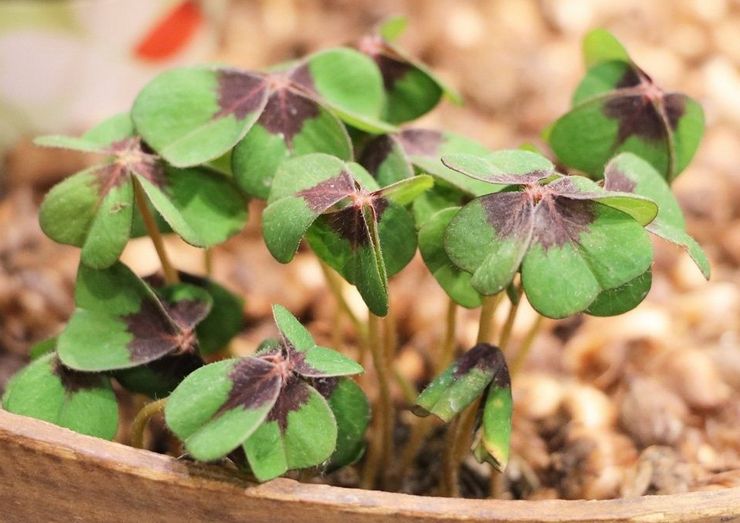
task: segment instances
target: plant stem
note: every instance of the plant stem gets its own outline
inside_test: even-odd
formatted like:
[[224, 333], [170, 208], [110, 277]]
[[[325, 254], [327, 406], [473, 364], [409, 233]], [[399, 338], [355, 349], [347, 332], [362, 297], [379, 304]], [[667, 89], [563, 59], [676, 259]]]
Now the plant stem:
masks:
[[494, 331], [493, 318], [496, 310], [503, 297], [503, 293], [501, 292], [494, 295], [484, 297], [481, 308], [478, 333], [477, 338], [477, 343], [490, 343], [493, 337]]
[[210, 278], [213, 272], [213, 248], [206, 248], [204, 251], [204, 265], [206, 276]]
[[323, 261], [319, 259], [319, 263], [325, 278], [327, 286], [334, 297], [338, 307], [350, 321], [355, 329], [360, 342], [360, 348], [367, 345], [368, 332], [366, 325], [357, 317], [350, 307], [344, 296], [342, 289], [342, 282], [335, 272]]
[[143, 448], [144, 442], [144, 433], [150, 418], [163, 411], [167, 401], [167, 398], [163, 398], [146, 404], [137, 414], [131, 425], [131, 446], [135, 448]]
[[179, 283], [179, 277], [177, 272], [171, 263], [166, 252], [162, 236], [156, 223], [155, 219], [148, 206], [146, 196], [138, 180], [133, 176], [133, 185], [137, 206], [141, 215], [148, 233], [154, 245], [156, 251], [161, 263], [165, 281], [169, 285]]
[[[510, 307], [498, 342], [499, 348], [503, 351], [508, 345], [519, 307], [522, 300], [518, 299], [510, 302]], [[521, 298], [521, 288], [518, 286], [517, 291], [518, 298]]]
[[544, 322], [544, 317], [538, 314], [537, 317], [528, 331], [520, 347], [514, 356], [509, 367], [510, 376], [513, 377], [520, 371], [531, 349], [536, 338], [539, 333]]
[[456, 302], [450, 298], [448, 304], [446, 316], [445, 331], [443, 340], [435, 367], [435, 375], [438, 374], [450, 364], [454, 356], [456, 341], [456, 321], [458, 306]]
[[385, 471], [390, 466], [390, 458], [393, 454], [393, 442], [394, 416], [392, 400], [390, 392], [390, 378], [391, 372], [386, 357], [381, 330], [381, 318], [370, 312], [368, 318], [368, 342], [378, 380], [379, 398], [374, 435], [368, 453], [365, 469], [363, 473], [363, 486], [368, 487], [374, 484], [380, 465]]

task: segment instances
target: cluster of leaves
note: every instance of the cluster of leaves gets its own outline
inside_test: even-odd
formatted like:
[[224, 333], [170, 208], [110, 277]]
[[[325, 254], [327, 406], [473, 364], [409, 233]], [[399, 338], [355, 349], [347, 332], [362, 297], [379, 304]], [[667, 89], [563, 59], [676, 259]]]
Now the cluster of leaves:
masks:
[[[710, 267], [699, 245], [686, 233], [683, 216], [668, 184], [688, 165], [704, 129], [701, 107], [685, 95], [664, 92], [631, 60], [619, 42], [602, 29], [589, 33], [584, 44], [588, 73], [574, 95], [572, 110], [549, 127], [544, 136], [566, 172], [557, 172], [552, 162], [532, 149], [494, 151], [455, 133], [400, 126], [432, 110], [444, 96], [457, 101], [458, 96], [396, 44], [406, 22], [394, 18], [351, 46], [327, 49], [262, 72], [214, 66], [175, 69], [159, 75], [141, 91], [130, 113], [113, 117], [79, 138], [47, 136], [37, 143], [98, 154], [100, 162], [53, 187], [41, 206], [41, 226], [52, 239], [82, 248], [73, 315], [61, 335], [36, 349], [40, 356], [13, 380], [2, 401], [5, 408], [109, 439], [116, 433], [117, 409], [111, 378], [129, 390], [160, 398], [169, 394], [165, 421], [194, 458], [207, 461], [230, 457], [246, 463], [257, 479], [266, 480], [292, 469], [345, 466], [361, 457], [370, 412], [365, 395], [350, 377], [363, 369], [335, 351], [318, 346], [288, 310], [273, 308], [280, 339], [266, 342], [254, 356], [204, 365], [203, 357], [224, 347], [241, 328], [242, 301], [211, 280], [181, 274], [179, 283], [140, 278], [118, 260], [130, 237], [146, 233], [135, 205], [158, 220], [159, 228], [203, 249], [221, 243], [244, 228], [248, 197], [267, 200], [261, 224], [265, 243], [278, 262], [290, 263], [304, 238], [315, 254], [357, 288], [372, 314], [383, 316], [388, 312], [388, 278], [402, 270], [419, 250], [427, 267], [452, 300], [468, 308], [481, 306], [482, 297], [516, 289], [518, 278], [530, 304], [545, 317], [560, 318], [581, 312], [611, 316], [638, 306], [651, 286], [652, 249], [648, 231], [685, 249], [708, 278]], [[474, 456], [501, 469], [507, 463], [512, 401], [508, 372], [501, 350], [484, 342], [464, 354], [420, 395], [414, 412], [447, 420], [480, 399]]]

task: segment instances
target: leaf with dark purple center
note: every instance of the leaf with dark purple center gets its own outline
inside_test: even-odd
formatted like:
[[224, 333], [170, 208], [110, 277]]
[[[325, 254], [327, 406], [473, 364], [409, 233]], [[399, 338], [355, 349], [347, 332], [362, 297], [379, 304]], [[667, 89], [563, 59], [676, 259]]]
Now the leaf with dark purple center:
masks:
[[328, 472], [356, 462], [362, 457], [366, 447], [364, 435], [371, 418], [369, 399], [355, 381], [349, 378], [322, 378], [313, 380], [312, 385], [328, 402], [337, 424], [337, 436], [336, 447], [326, 467]]
[[370, 58], [355, 50], [341, 47], [317, 52], [305, 58], [290, 70], [291, 78], [308, 92], [315, 96], [347, 124], [361, 130], [375, 134], [395, 131], [395, 127], [382, 121], [384, 107], [386, 103], [382, 77], [375, 63]]
[[252, 357], [220, 361], [207, 365], [190, 374], [173, 392], [169, 398], [165, 410], [165, 419], [168, 426], [185, 444], [186, 449], [195, 458], [202, 461], [212, 461], [223, 457], [238, 447], [257, 430], [265, 420], [278, 399], [283, 383], [282, 369], [269, 361]]
[[97, 268], [106, 268], [115, 262], [132, 234], [134, 218], [134, 182], [141, 184], [151, 201], [152, 206], [171, 228], [187, 242], [200, 247], [207, 247], [223, 241], [240, 230], [246, 221], [245, 200], [226, 177], [206, 169], [178, 170], [165, 165], [140, 139], [132, 134], [130, 119], [124, 113], [107, 120], [80, 138], [96, 146], [103, 158], [100, 164], [76, 174], [55, 186], [44, 199], [40, 211], [40, 224], [45, 233], [56, 241], [81, 247], [81, 260], [87, 265]]
[[359, 162], [377, 181], [381, 187], [414, 176], [414, 170], [401, 144], [396, 135], [387, 134], [378, 136], [364, 146]]
[[251, 470], [259, 481], [266, 481], [279, 476], [289, 470], [316, 466], [330, 458], [336, 446], [337, 438], [337, 424], [328, 402], [313, 387], [298, 379], [292, 378], [287, 383], [264, 422], [244, 443], [244, 448]]
[[38, 357], [11, 379], [2, 398], [2, 407], [7, 411], [47, 421], [80, 433], [111, 440], [116, 436], [118, 423], [118, 407], [116, 397], [106, 376], [98, 373], [85, 373], [66, 368], [60, 362], [55, 352], [51, 352]]
[[[453, 263], [463, 270], [472, 274], [471, 285], [483, 295], [495, 294], [509, 285], [517, 271], [521, 270], [524, 289], [532, 306], [545, 316], [559, 318], [585, 310], [602, 291], [616, 288], [641, 275], [649, 268], [652, 258], [651, 246], [642, 226], [650, 222], [657, 214], [657, 205], [650, 199], [627, 193], [608, 191], [581, 177], [564, 177], [551, 171], [532, 171], [528, 166], [534, 160], [524, 151], [508, 151], [478, 159], [467, 154], [444, 159], [460, 170], [493, 183], [513, 180], [519, 182], [501, 192], [480, 197], [463, 207], [450, 223], [445, 234], [445, 248]], [[505, 170], [497, 169], [497, 157]]]
[[462, 355], [430, 383], [418, 397], [412, 411], [419, 416], [425, 416], [432, 414], [447, 422], [462, 411], [483, 393], [494, 378], [506, 365], [503, 355], [497, 347], [486, 343], [480, 343]]
[[168, 290], [164, 299], [120, 262], [107, 269], [97, 270], [81, 265], [78, 273], [75, 299], [77, 308], [65, 329], [59, 337], [58, 346], [59, 357], [67, 367], [84, 371], [98, 371], [122, 369], [139, 366], [176, 353], [193, 352], [197, 349], [196, 325], [207, 315], [211, 305], [211, 297], [202, 289], [184, 284]]
[[264, 199], [268, 197], [272, 180], [280, 164], [288, 158], [316, 152], [330, 154], [344, 160], [352, 160], [352, 146], [347, 132], [340, 120], [303, 89], [298, 86], [284, 73], [274, 73], [275, 82], [283, 82], [272, 92], [260, 117], [234, 150], [231, 162], [233, 172], [239, 185], [249, 194]]
[[111, 375], [128, 391], [146, 395], [152, 398], [161, 398], [166, 397], [190, 374], [205, 364], [199, 355], [190, 352], [168, 355], [144, 365], [126, 369], [115, 371]]
[[646, 161], [631, 153], [623, 153], [612, 159], [606, 167], [604, 175], [604, 189], [632, 193], [653, 199], [660, 206], [656, 218], [646, 226], [648, 231], [684, 249], [691, 257], [694, 262], [701, 271], [705, 278], [709, 279], [711, 270], [709, 261], [698, 243], [687, 233], [684, 217], [678, 203], [669, 186], [656, 170]]
[[704, 129], [703, 111], [697, 102], [682, 94], [666, 92], [659, 88], [651, 78], [628, 58], [614, 38], [602, 31], [589, 35], [585, 41], [587, 62], [591, 65], [573, 98], [573, 108], [549, 129], [547, 138], [558, 159], [567, 166], [583, 171], [594, 177], [599, 177], [610, 158], [621, 152], [632, 152], [642, 157], [655, 167], [669, 183], [685, 169], [696, 151]]
[[269, 89], [265, 76], [235, 69], [198, 67], [177, 69], [164, 72], [152, 80], [139, 94], [134, 104], [132, 115], [137, 130], [152, 147], [171, 164], [180, 167], [194, 166], [218, 158], [239, 142], [258, 119], [268, 101]]
[[268, 248], [275, 258], [284, 263], [292, 259], [304, 234], [318, 256], [356, 286], [368, 305], [377, 314], [384, 315], [387, 308], [387, 275], [395, 274], [409, 262], [414, 253], [416, 240], [413, 219], [403, 207], [431, 185], [429, 177], [419, 176], [403, 180], [380, 190], [374, 179], [358, 164], [343, 162], [331, 156], [316, 153], [288, 160], [281, 166], [274, 180], [270, 198], [263, 216], [263, 235]]

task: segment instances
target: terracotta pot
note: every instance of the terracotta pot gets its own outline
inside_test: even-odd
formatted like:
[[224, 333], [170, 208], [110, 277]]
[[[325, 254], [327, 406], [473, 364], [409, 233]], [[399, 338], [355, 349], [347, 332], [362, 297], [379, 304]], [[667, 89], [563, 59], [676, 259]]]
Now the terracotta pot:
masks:
[[166, 456], [80, 435], [47, 423], [0, 411], [0, 520], [4, 522], [77, 521], [143, 523], [153, 521], [172, 522], [195, 521], [246, 522], [338, 522], [501, 521], [531, 522], [538, 521], [570, 522], [683, 521], [733, 521], [740, 518], [740, 488], [666, 496], [654, 496], [606, 501], [514, 501], [449, 499], [340, 488], [278, 479], [262, 485], [251, 484], [233, 472], [221, 467], [189, 463]]

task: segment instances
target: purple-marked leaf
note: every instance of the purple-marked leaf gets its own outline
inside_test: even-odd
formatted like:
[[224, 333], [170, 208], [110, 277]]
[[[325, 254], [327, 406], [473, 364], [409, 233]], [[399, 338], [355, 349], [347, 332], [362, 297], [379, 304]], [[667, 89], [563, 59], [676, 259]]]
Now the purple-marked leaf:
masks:
[[444, 248], [444, 235], [452, 219], [459, 211], [460, 207], [452, 207], [435, 213], [422, 227], [419, 232], [419, 248], [426, 266], [443, 289], [456, 303], [468, 308], [473, 308], [481, 306], [481, 296], [471, 285], [471, 274], [462, 270], [452, 262]]
[[479, 462], [487, 462], [500, 472], [506, 467], [509, 455], [509, 448], [512, 426], [511, 422], [512, 414], [512, 400], [511, 383], [508, 369], [502, 355], [501, 356], [500, 365], [487, 391], [485, 401], [482, 406], [481, 427], [478, 437], [473, 449], [473, 454]]
[[274, 319], [281, 336], [281, 343], [272, 354], [266, 356], [276, 363], [287, 365], [291, 371], [304, 377], [311, 378], [329, 377], [356, 374], [363, 372], [362, 366], [336, 351], [331, 349], [317, 346], [309, 332], [284, 306], [274, 305], [273, 310]]
[[144, 365], [122, 370], [114, 371], [112, 375], [124, 388], [132, 392], [146, 395], [152, 398], [161, 398], [166, 397], [190, 374], [205, 364], [200, 356], [191, 352], [184, 353], [168, 355]]
[[366, 144], [358, 161], [377, 181], [380, 186], [385, 186], [407, 178], [411, 178], [414, 174], [414, 170], [404, 149], [397, 136], [385, 134], [377, 137]]
[[366, 447], [364, 436], [371, 417], [369, 401], [365, 394], [355, 381], [349, 378], [323, 378], [313, 380], [312, 385], [328, 402], [337, 424], [337, 434], [336, 447], [326, 467], [328, 472], [356, 462], [362, 457]]
[[541, 155], [533, 152], [517, 149], [512, 150], [504, 150], [488, 153], [482, 156], [462, 153], [454, 154], [447, 154], [442, 157], [442, 163], [449, 168], [481, 181], [499, 185], [518, 185], [535, 184], [554, 175], [554, 167], [551, 162]]
[[361, 130], [375, 134], [395, 131], [395, 127], [381, 120], [385, 104], [385, 97], [382, 77], [376, 65], [371, 59], [359, 52], [348, 48], [335, 48], [318, 52], [308, 56], [290, 69], [291, 79], [300, 85], [308, 92], [316, 96], [347, 124]]
[[699, 245], [686, 231], [684, 217], [676, 199], [667, 183], [662, 178], [658, 172], [646, 161], [630, 153], [622, 153], [610, 161], [605, 170], [604, 179], [604, 186], [606, 190], [638, 194], [652, 199], [658, 204], [659, 208], [657, 215], [653, 221], [646, 226], [647, 230], [656, 235], [684, 249], [688, 253], [707, 279], [710, 277], [711, 268], [708, 259]]
[[649, 268], [645, 273], [619, 287], [601, 292], [585, 311], [588, 314], [596, 316], [613, 316], [622, 314], [637, 307], [645, 298], [650, 290], [652, 282], [652, 272]]
[[38, 357], [11, 379], [2, 398], [2, 407], [7, 411], [47, 421], [80, 433], [112, 440], [116, 434], [118, 422], [118, 405], [108, 378], [102, 374], [78, 372], [64, 367], [58, 359], [56, 354], [52, 352]]
[[[597, 58], [576, 91], [572, 110], [557, 121], [548, 134], [548, 141], [561, 162], [598, 178], [609, 159], [620, 152], [632, 152], [649, 161], [669, 183], [685, 168], [693, 156], [703, 133], [704, 124], [702, 109], [694, 100], [680, 93], [665, 92], [642, 70], [620, 52], [613, 38], [602, 55], [611, 59]], [[609, 39], [602, 34], [599, 39]]]
[[270, 199], [263, 215], [263, 235], [267, 246], [273, 256], [282, 263], [290, 262], [295, 254], [302, 238], [313, 222], [325, 211], [356, 192], [356, 182], [341, 160], [324, 154], [311, 154], [286, 161], [281, 165], [274, 179]]
[[115, 370], [139, 366], [175, 353], [194, 352], [197, 348], [196, 326], [210, 310], [211, 298], [203, 289], [183, 284], [169, 290], [163, 298], [121, 263], [117, 263], [106, 270], [97, 270], [81, 265], [78, 274], [75, 298], [77, 309], [59, 338], [58, 347], [59, 356], [65, 365], [78, 370], [91, 371]]
[[463, 410], [483, 393], [491, 382], [506, 365], [502, 353], [497, 347], [481, 342], [462, 355], [430, 383], [418, 397], [412, 411], [419, 416], [425, 416], [432, 414], [447, 422]]
[[223, 457], [238, 447], [257, 430], [275, 404], [284, 382], [282, 369], [270, 362], [257, 358], [249, 357], [220, 361], [203, 367], [190, 374], [173, 392], [169, 398], [165, 410], [165, 419], [168, 426], [185, 444], [186, 449], [195, 458], [202, 461], [212, 461]]
[[264, 422], [243, 444], [251, 470], [260, 482], [280, 476], [288, 470], [305, 468], [319, 465], [331, 456], [336, 446], [337, 436], [337, 423], [327, 401], [312, 387], [306, 383], [297, 379], [290, 379]]
[[412, 164], [418, 172], [426, 173], [451, 185], [471, 197], [484, 195], [499, 190], [491, 185], [461, 174], [457, 171], [451, 169], [442, 163], [441, 159], [443, 155], [460, 153], [484, 156], [491, 152], [482, 145], [458, 134], [425, 129], [407, 129], [398, 134], [398, 139]]
[[583, 43], [583, 52], [585, 65], [588, 68], [603, 62], [615, 61], [630, 62], [629, 54], [620, 42], [613, 35], [603, 28], [598, 28], [588, 32], [584, 38]]
[[276, 84], [259, 119], [235, 149], [232, 158], [232, 169], [240, 186], [248, 193], [260, 198], [267, 199], [273, 178], [280, 164], [289, 158], [311, 153], [323, 153], [330, 154], [344, 160], [352, 160], [352, 146], [347, 132], [340, 120], [324, 107], [312, 96], [283, 73], [273, 73], [270, 77], [270, 81]]
[[[417, 244], [413, 219], [404, 208], [385, 197], [375, 181], [360, 165], [352, 163], [345, 164], [337, 159], [323, 154], [312, 154], [285, 161], [274, 180], [269, 204], [263, 215], [263, 234], [269, 250], [279, 261], [286, 262], [292, 258], [304, 234], [317, 255], [338, 271], [351, 283], [355, 284], [368, 305], [377, 314], [384, 315], [387, 308], [387, 274], [394, 274], [403, 268], [413, 256]], [[404, 203], [428, 185], [430, 181], [420, 176], [419, 180], [408, 179], [390, 191]]]
[[240, 141], [256, 121], [267, 103], [269, 88], [265, 76], [234, 69], [200, 67], [176, 69], [164, 72], [151, 81], [139, 94], [134, 104], [132, 116], [137, 130], [152, 147], [171, 164], [178, 167], [186, 167], [204, 163], [220, 157]]
[[[538, 180], [535, 174], [527, 182], [511, 186], [505, 191], [480, 197], [465, 206], [450, 223], [445, 236], [445, 248], [452, 261], [463, 270], [472, 274], [471, 285], [482, 294], [493, 294], [507, 287], [518, 270], [522, 271], [523, 285], [530, 302], [538, 312], [549, 317], [564, 317], [584, 310], [604, 291], [616, 288], [641, 275], [649, 268], [652, 257], [650, 244], [641, 225], [652, 220], [658, 210], [654, 201], [627, 193], [607, 191], [583, 177], [564, 177], [555, 173], [543, 172]], [[460, 169], [496, 181], [510, 175], [489, 174], [493, 165], [488, 160], [465, 157]], [[509, 168], [516, 171], [517, 163], [510, 163]], [[508, 152], [500, 157], [508, 161]], [[523, 166], [518, 172], [528, 172]]]

